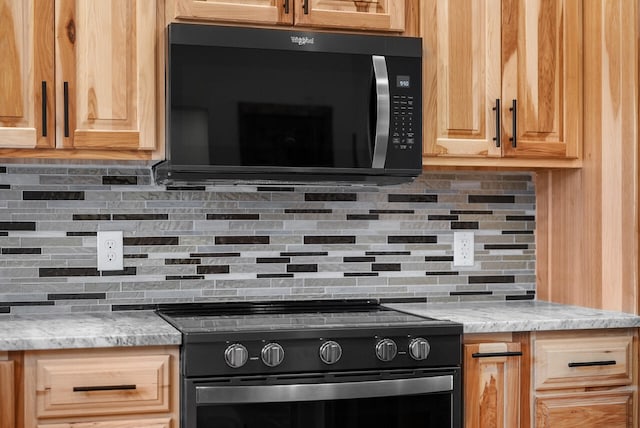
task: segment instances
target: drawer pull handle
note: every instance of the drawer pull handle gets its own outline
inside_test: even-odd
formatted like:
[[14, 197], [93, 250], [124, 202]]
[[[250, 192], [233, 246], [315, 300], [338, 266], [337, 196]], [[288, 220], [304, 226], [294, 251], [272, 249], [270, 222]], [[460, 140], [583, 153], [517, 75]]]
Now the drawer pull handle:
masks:
[[73, 387], [73, 392], [83, 392], [102, 391], [125, 390], [134, 390], [138, 387], [134, 384], [126, 384], [124, 385], [113, 385], [91, 386], [83, 386]]
[[615, 365], [617, 364], [616, 360], [606, 360], [604, 361], [580, 362], [572, 362], [568, 363], [568, 367], [572, 368], [575, 367], [581, 367], [598, 366], [602, 366]]
[[498, 357], [502, 357], [523, 356], [522, 352], [518, 351], [513, 351], [509, 352], [500, 352], [478, 353], [474, 353], [472, 354], [472, 358], [485, 358]]

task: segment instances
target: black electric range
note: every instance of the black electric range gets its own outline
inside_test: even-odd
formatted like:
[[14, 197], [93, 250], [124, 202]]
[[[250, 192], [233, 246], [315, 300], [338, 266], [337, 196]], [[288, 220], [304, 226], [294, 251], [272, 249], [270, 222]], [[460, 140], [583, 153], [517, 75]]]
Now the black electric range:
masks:
[[[462, 325], [454, 322], [421, 317], [386, 308], [375, 299], [327, 300], [240, 302], [164, 305], [157, 312], [182, 333], [181, 359], [183, 428], [214, 425], [227, 426], [222, 421], [222, 408], [233, 407], [235, 413], [252, 403], [251, 412], [257, 412], [266, 403], [280, 403], [278, 409], [270, 412], [270, 418], [282, 418], [274, 427], [321, 427], [338, 426], [332, 412], [348, 403], [361, 403], [356, 406], [381, 407], [392, 414], [397, 413], [399, 404], [388, 404], [403, 397], [418, 404], [424, 410], [403, 410], [407, 415], [414, 414], [415, 420], [433, 420], [435, 424], [425, 426], [459, 427], [461, 422], [461, 347]], [[296, 423], [285, 415], [309, 406], [309, 402], [316, 402], [314, 409], [332, 421], [323, 424]], [[240, 422], [228, 426], [271, 426], [263, 420], [250, 423], [241, 411], [235, 418]], [[394, 422], [384, 426], [409, 427], [408, 422]], [[347, 425], [378, 427], [372, 421]]]

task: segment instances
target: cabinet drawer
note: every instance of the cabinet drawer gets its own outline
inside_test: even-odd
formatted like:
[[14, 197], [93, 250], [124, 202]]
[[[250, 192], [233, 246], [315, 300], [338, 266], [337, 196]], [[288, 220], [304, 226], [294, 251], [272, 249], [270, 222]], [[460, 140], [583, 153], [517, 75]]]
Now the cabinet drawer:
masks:
[[577, 336], [565, 337], [559, 336], [551, 338], [539, 338], [535, 340], [534, 351], [535, 389], [539, 390], [563, 388], [572, 388], [627, 385], [632, 384], [632, 366], [633, 336], [622, 333], [606, 333], [584, 334]]
[[566, 394], [546, 394], [535, 398], [535, 428], [575, 427], [588, 428], [633, 428], [633, 391], [618, 391]]
[[122, 357], [112, 356], [84, 358], [37, 359], [36, 364], [36, 412], [38, 417], [84, 416], [93, 415], [133, 414], [168, 411], [170, 406], [169, 393], [170, 355], [135, 355]]
[[162, 419], [148, 419], [126, 420], [95, 422], [67, 423], [38, 425], [38, 428], [172, 428], [171, 419], [164, 418]]

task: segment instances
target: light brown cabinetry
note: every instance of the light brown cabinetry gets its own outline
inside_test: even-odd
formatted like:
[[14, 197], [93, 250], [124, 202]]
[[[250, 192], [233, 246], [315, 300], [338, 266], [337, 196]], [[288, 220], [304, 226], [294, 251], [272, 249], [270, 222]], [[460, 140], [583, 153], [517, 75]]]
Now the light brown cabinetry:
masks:
[[533, 387], [534, 401], [533, 424], [534, 428], [565, 427], [595, 428], [599, 427], [616, 428], [630, 428], [636, 426], [637, 416], [635, 408], [637, 376], [637, 334], [632, 330], [602, 330], [581, 332], [554, 332], [536, 333], [533, 339]]
[[464, 353], [464, 428], [512, 428], [520, 426], [521, 414], [521, 385], [525, 384], [529, 377], [523, 371], [527, 366], [523, 361], [523, 346], [520, 342], [508, 335], [501, 337], [482, 335], [465, 336]]
[[249, 23], [289, 25], [297, 25], [311, 27], [340, 28], [402, 32], [405, 28], [405, 0], [374, 0], [364, 1], [342, 0], [245, 0], [231, 2], [227, 0], [167, 0], [168, 19], [194, 19]]
[[574, 166], [581, 155], [580, 145], [582, 124], [582, 3], [578, 0], [551, 0], [544, 3], [515, 0], [442, 1], [428, 0], [423, 5], [421, 30], [424, 46], [424, 165], [480, 166], [487, 165], [520, 166]]
[[7, 360], [5, 355], [0, 352], [0, 428], [14, 428], [16, 423], [15, 412], [15, 372], [14, 361]]
[[112, 428], [147, 427], [162, 428], [177, 427], [178, 385], [178, 353], [175, 347], [150, 347], [146, 348], [117, 348], [80, 350], [34, 351], [25, 352], [24, 363], [25, 367], [24, 382], [25, 388], [24, 410], [25, 428], [89, 427]]
[[157, 0], [106, 0], [95, 2], [72, 0], [5, 0], [0, 5], [0, 35], [9, 59], [0, 65], [0, 157], [35, 157], [148, 158], [156, 147], [157, 83], [156, 76], [157, 46]]

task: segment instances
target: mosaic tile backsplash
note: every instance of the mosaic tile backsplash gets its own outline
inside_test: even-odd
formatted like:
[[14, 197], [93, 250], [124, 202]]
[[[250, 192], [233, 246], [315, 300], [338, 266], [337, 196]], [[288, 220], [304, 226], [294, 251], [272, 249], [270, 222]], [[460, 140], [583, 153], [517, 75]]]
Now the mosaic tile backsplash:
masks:
[[[204, 301], [349, 298], [375, 297], [387, 301], [486, 299], [533, 299], [535, 295], [535, 197], [533, 175], [526, 173], [456, 172], [425, 173], [412, 183], [394, 186], [250, 185], [165, 186], [153, 184], [149, 167], [136, 165], [78, 165], [0, 164], [0, 313], [79, 312], [153, 308], [158, 303]], [[124, 270], [111, 272], [97, 270], [96, 231], [124, 231]], [[453, 232], [473, 231], [475, 235], [475, 264], [471, 267], [453, 266]]]

